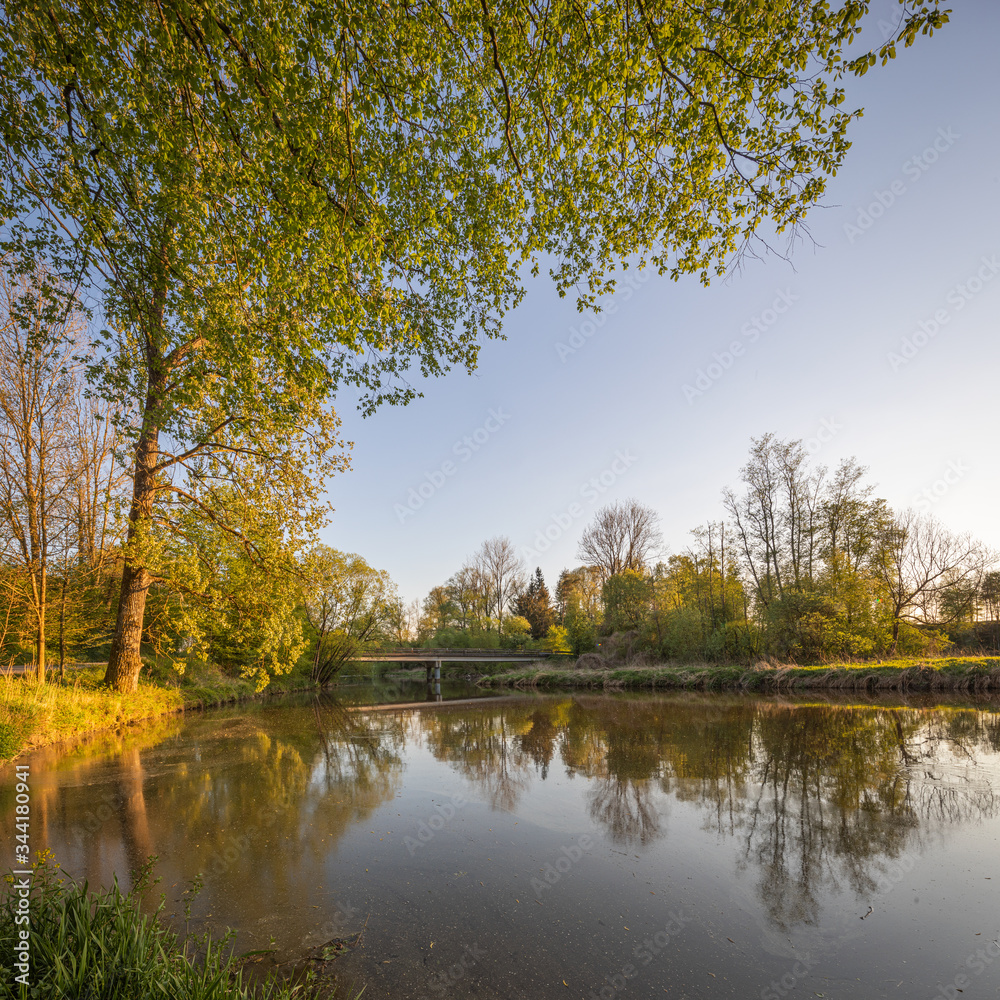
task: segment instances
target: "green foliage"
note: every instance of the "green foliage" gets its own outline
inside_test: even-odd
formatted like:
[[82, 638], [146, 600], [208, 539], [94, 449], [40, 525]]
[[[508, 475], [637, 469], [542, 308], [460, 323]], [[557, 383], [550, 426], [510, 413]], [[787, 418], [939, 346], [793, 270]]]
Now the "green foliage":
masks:
[[[346, 4], [293, 5], [277, 10], [240, 2], [226, 11], [165, 7], [156, 18], [137, 0], [107, 6], [7, 4], [0, 43], [8, 177], [3, 217], [16, 220], [7, 240], [20, 249], [39, 249], [106, 270], [106, 316], [135, 322], [136, 295], [164, 295], [176, 323], [208, 338], [183, 365], [242, 376], [224, 393], [245, 394], [250, 358], [273, 361], [275, 375], [297, 354], [296, 375], [316, 387], [327, 375], [311, 361], [331, 344], [342, 345], [332, 377], [360, 383], [381, 399], [381, 379], [412, 357], [426, 373], [475, 358], [475, 335], [497, 333], [500, 315], [521, 296], [517, 265], [545, 254], [561, 260], [553, 272], [561, 293], [580, 284], [585, 303], [604, 289], [615, 260], [635, 255], [669, 274], [720, 272], [744, 239], [766, 220], [779, 230], [800, 222], [848, 151], [847, 127], [861, 111], [844, 109], [838, 78], [895, 55], [895, 46], [947, 21], [936, 0], [906, 0], [899, 35], [877, 52], [846, 55], [868, 6], [846, 2], [840, 9], [776, 0], [731, 12], [648, 3], [632, 13], [564, 2], [541, 8], [500, 5], [491, 13], [465, 0], [435, 10], [388, 4], [372, 19]], [[41, 221], [53, 216], [74, 226], [72, 238]], [[156, 261], [166, 288], [147, 281]]]
[[502, 633], [505, 637], [509, 637], [517, 641], [523, 641], [531, 636], [532, 630], [532, 624], [528, 619], [519, 615], [509, 615], [504, 619], [502, 627]]
[[350, 657], [365, 652], [371, 652], [391, 640], [393, 626], [400, 612], [400, 604], [396, 588], [387, 572], [374, 569], [360, 555], [343, 553], [324, 545], [317, 545], [306, 554], [302, 563], [304, 609], [313, 635], [312, 680], [322, 684], [331, 682]]
[[[147, 567], [157, 580], [146, 630], [156, 654], [173, 659], [180, 672], [190, 656], [210, 659], [264, 688], [272, 676], [289, 672], [306, 646], [300, 607], [300, 582], [294, 554], [301, 541], [286, 530], [269, 504], [253, 505], [263, 491], [218, 490], [220, 519], [205, 518], [190, 509], [180, 511], [170, 526], [154, 525], [152, 531], [139, 533], [131, 540], [126, 553]], [[220, 518], [225, 505], [238, 514], [242, 529], [236, 532]]]
[[518, 614], [527, 620], [530, 624], [532, 638], [538, 640], [546, 636], [555, 618], [555, 610], [552, 606], [550, 595], [540, 568], [536, 568], [535, 573], [524, 592], [519, 596], [516, 605]]
[[9, 760], [18, 754], [24, 745], [24, 734], [25, 726], [22, 720], [0, 719], [0, 760]]
[[[71, 882], [47, 856], [33, 866], [30, 938], [31, 957], [30, 992], [14, 982], [10, 962], [19, 927], [15, 924], [18, 894], [8, 889], [0, 906], [0, 945], [4, 952], [0, 998], [44, 997], [48, 1000], [71, 1000], [85, 996], [91, 1000], [152, 1000], [155, 996], [177, 1000], [286, 1000], [307, 995], [302, 987], [282, 984], [272, 977], [254, 986], [245, 982], [238, 958], [233, 955], [231, 935], [214, 942], [209, 936], [180, 937], [161, 922], [163, 899], [153, 914], [142, 913], [142, 898], [149, 886], [147, 869], [128, 892], [122, 892], [116, 879], [107, 890], [92, 891], [86, 883]], [[15, 876], [6, 875], [6, 885], [12, 886]]]
[[681, 607], [663, 613], [662, 629], [659, 652], [664, 656], [671, 659], [693, 659], [703, 654], [704, 638], [704, 624], [701, 613], [697, 608]]
[[567, 637], [573, 654], [578, 656], [595, 649], [602, 612], [601, 603], [601, 587], [599, 574], [591, 567], [581, 566], [574, 570], [566, 570], [560, 575], [556, 590], [557, 606], [561, 624], [567, 629]]
[[551, 625], [543, 641], [543, 648], [552, 653], [557, 655], [568, 654], [572, 652], [568, 629], [559, 625]]
[[564, 613], [563, 619], [567, 634], [567, 639], [573, 654], [578, 656], [594, 650], [597, 642], [597, 626], [594, 620], [583, 607], [575, 603], [569, 606]]
[[602, 626], [602, 635], [642, 629], [649, 620], [653, 595], [653, 586], [651, 581], [641, 573], [635, 570], [627, 569], [620, 573], [613, 575], [606, 580], [602, 588], [602, 597], [604, 612]]

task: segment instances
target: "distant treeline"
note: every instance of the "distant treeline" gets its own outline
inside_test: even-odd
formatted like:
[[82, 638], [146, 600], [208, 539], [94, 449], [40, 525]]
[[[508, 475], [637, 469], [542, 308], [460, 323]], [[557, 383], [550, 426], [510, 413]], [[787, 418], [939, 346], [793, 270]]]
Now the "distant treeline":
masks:
[[509, 539], [491, 539], [445, 584], [434, 588], [423, 602], [415, 625], [419, 642], [431, 646], [530, 646], [579, 655], [596, 650], [609, 636], [627, 634], [627, 649], [670, 659], [746, 660], [766, 656], [802, 661], [936, 653], [951, 645], [994, 649], [1000, 646], [1000, 579], [996, 555], [971, 536], [952, 532], [928, 514], [911, 510], [895, 513], [866, 480], [868, 470], [851, 457], [832, 470], [812, 464], [801, 443], [767, 435], [753, 440], [739, 489], [722, 490], [723, 516], [692, 530], [692, 542], [683, 552], [664, 558], [658, 514], [633, 499], [602, 507], [580, 538], [581, 566], [562, 570], [552, 597], [539, 568], [529, 579]]

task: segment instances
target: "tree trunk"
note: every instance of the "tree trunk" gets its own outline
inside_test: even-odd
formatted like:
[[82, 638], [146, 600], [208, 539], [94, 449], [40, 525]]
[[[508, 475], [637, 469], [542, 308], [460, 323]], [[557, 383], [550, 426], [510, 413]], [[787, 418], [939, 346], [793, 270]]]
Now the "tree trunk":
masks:
[[66, 651], [65, 632], [66, 605], [67, 601], [68, 572], [64, 570], [62, 583], [59, 628], [59, 659], [60, 681], [65, 680], [65, 655]]
[[[152, 578], [146, 567], [135, 562], [135, 557], [133, 553], [124, 561], [121, 589], [114, 636], [112, 641], [104, 684], [121, 693], [134, 693], [137, 689], [139, 676], [142, 666], [140, 651], [145, 604]], [[155, 493], [155, 468], [158, 458], [158, 430], [150, 418], [158, 410], [159, 397], [152, 385], [146, 403], [146, 427], [143, 431], [136, 448], [136, 466], [133, 497], [129, 518], [128, 541], [130, 545], [138, 541], [149, 527]]]
[[45, 680], [46, 646], [44, 617], [39, 621], [38, 632], [36, 639], [36, 660], [35, 664], [36, 670], [36, 680], [39, 684], [43, 684]]
[[140, 650], [145, 604], [151, 577], [145, 569], [126, 562], [123, 571], [122, 584], [115, 631], [111, 646], [108, 666], [104, 680], [105, 684], [115, 690], [124, 693], [136, 692], [142, 666]]
[[892, 643], [890, 651], [891, 656], [896, 656], [899, 635], [900, 623], [898, 617], [894, 617], [892, 631]]
[[168, 278], [171, 223], [164, 234], [151, 275], [155, 286], [145, 319], [145, 361], [148, 380], [140, 433], [135, 452], [133, 498], [129, 516], [127, 555], [124, 562], [117, 618], [104, 684], [119, 692], [132, 693], [137, 690], [141, 663], [140, 650], [145, 604], [152, 577], [142, 562], [144, 557], [133, 550], [136, 543], [141, 546], [150, 527], [157, 487], [158, 439], [163, 417], [162, 408], [167, 392], [168, 365], [163, 356], [165, 308]]
[[46, 639], [47, 581], [44, 563], [41, 568], [39, 585], [37, 590], [38, 596], [38, 623], [36, 639], [36, 682], [44, 685], [46, 677]]

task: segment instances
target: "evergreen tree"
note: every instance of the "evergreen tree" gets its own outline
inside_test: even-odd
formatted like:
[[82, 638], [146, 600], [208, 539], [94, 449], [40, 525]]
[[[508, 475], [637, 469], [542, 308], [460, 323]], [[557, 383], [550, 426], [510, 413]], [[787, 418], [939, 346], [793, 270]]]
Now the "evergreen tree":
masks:
[[550, 627], [555, 621], [555, 610], [552, 605], [550, 595], [539, 567], [536, 571], [527, 588], [519, 597], [517, 603], [517, 614], [526, 619], [531, 625], [531, 635], [533, 639], [541, 639], [546, 636]]

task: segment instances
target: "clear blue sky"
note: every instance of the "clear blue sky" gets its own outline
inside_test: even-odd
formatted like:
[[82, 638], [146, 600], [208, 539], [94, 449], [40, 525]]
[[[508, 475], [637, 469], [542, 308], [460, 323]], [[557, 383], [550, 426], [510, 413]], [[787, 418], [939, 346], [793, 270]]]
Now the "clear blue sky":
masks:
[[[810, 220], [811, 238], [793, 249], [790, 263], [772, 255], [705, 289], [694, 277], [677, 283], [652, 275], [599, 317], [590, 337], [572, 336], [592, 314], [578, 314], [570, 299], [559, 300], [548, 278], [529, 279], [527, 297], [505, 322], [506, 341], [484, 345], [478, 371], [418, 383], [426, 398], [364, 419], [342, 400], [345, 437], [355, 442], [352, 470], [327, 484], [335, 511], [324, 540], [391, 572], [405, 599], [421, 598], [490, 536], [508, 535], [520, 549], [536, 552], [539, 531], [555, 537], [546, 552], [526, 557], [553, 587], [560, 569], [578, 565], [577, 544], [583, 528], [600, 504], [631, 495], [659, 511], [669, 551], [684, 550], [690, 528], [721, 515], [720, 490], [737, 482], [752, 436], [769, 431], [808, 442], [817, 462], [831, 466], [854, 454], [895, 509], [922, 503], [955, 530], [968, 530], [1000, 549], [1000, 343], [997, 332], [1000, 303], [1000, 59], [1000, 5], [993, 0], [956, 0], [950, 25], [900, 54], [895, 63], [849, 84], [848, 105], [866, 108], [851, 134], [853, 149]], [[892, 0], [874, 0], [872, 25], [878, 42], [877, 20], [896, 16]], [[419, 509], [401, 519], [400, 509], [420, 486], [427, 497]], [[739, 357], [725, 358], [733, 341], [744, 349]], [[865, 229], [858, 213], [874, 204]]]

